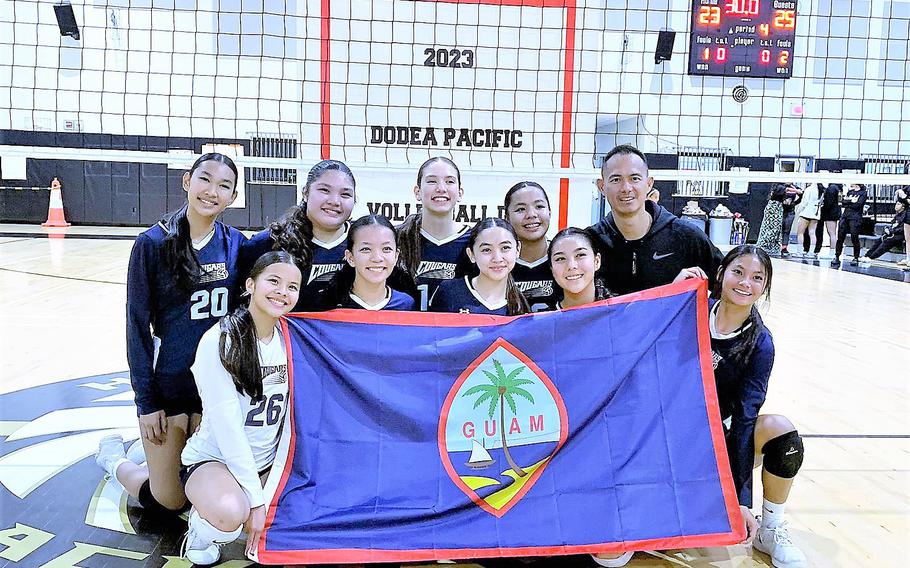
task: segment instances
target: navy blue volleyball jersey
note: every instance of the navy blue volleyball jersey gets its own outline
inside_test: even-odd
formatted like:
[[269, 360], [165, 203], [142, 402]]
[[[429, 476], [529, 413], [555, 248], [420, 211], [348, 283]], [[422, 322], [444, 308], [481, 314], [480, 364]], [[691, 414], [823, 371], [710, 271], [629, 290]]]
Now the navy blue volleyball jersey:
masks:
[[716, 301], [711, 300], [711, 347], [719, 407], [726, 431], [727, 449], [739, 504], [752, 507], [752, 478], [754, 453], [754, 431], [759, 412], [765, 400], [774, 359], [774, 346], [772, 336], [760, 319], [751, 325], [760, 326], [755, 347], [747, 361], [739, 361], [730, 356], [733, 350], [743, 342], [742, 332], [722, 337], [713, 331], [713, 319], [717, 306]]
[[453, 235], [443, 240], [437, 240], [421, 229], [421, 260], [414, 278], [421, 296], [420, 311], [427, 311], [429, 298], [432, 298], [437, 288], [442, 281], [454, 279], [456, 275], [456, 268], [460, 260], [464, 261], [465, 251], [469, 237], [469, 227], [465, 226]]
[[[187, 294], [179, 292], [173, 280], [173, 266], [163, 258], [163, 246], [167, 231], [163, 224], [158, 224], [138, 235], [132, 248], [127, 278], [127, 320], [126, 327], [127, 353], [132, 385], [139, 414], [147, 414], [160, 410], [177, 410], [181, 408], [193, 408], [198, 405], [198, 394], [190, 368], [194, 360], [197, 346], [202, 335], [227, 313], [237, 289], [238, 274], [237, 265], [239, 250], [246, 237], [236, 229], [216, 221], [211, 239], [196, 255], [203, 272], [200, 282]], [[160, 340], [157, 357], [153, 336]]]
[[356, 309], [379, 310], [404, 311], [416, 311], [416, 303], [411, 296], [402, 292], [387, 287], [388, 295], [386, 302], [379, 307], [369, 306], [353, 293], [349, 296], [350, 300], [347, 304], [341, 307]]
[[501, 303], [493, 305], [487, 303], [477, 292], [470, 283], [469, 276], [457, 279], [447, 280], [440, 283], [431, 299], [429, 306], [429, 311], [438, 312], [473, 314], [508, 315], [508, 307], [505, 298]]
[[[312, 239], [313, 251], [313, 261], [304, 275], [297, 303], [292, 311], [319, 311], [321, 303], [320, 294], [326, 287], [336, 272], [342, 268], [347, 236], [349, 225], [346, 224], [344, 233], [331, 243], [325, 243], [315, 238]], [[259, 256], [273, 249], [275, 243], [271, 236], [271, 232], [267, 229], [254, 235], [244, 247], [242, 255], [243, 259], [242, 265], [248, 271]], [[297, 251], [286, 251], [295, 255]]]
[[308, 273], [304, 277], [304, 281], [300, 293], [300, 297], [294, 311], [314, 311], [319, 310], [320, 302], [319, 295], [328, 285], [334, 276], [343, 266], [348, 230], [347, 224], [345, 230], [336, 240], [330, 243], [325, 243], [315, 238], [313, 240], [313, 260]]
[[529, 303], [532, 312], [549, 311], [555, 309], [556, 303], [561, 297], [560, 289], [554, 281], [548, 257], [545, 256], [535, 261], [529, 263], [518, 258], [512, 272], [512, 277], [517, 286]]

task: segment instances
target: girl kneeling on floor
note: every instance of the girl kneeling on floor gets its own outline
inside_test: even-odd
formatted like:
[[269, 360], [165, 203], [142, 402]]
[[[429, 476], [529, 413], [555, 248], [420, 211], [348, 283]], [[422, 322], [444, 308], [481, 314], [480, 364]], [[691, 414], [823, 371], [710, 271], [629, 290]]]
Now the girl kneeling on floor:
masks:
[[249, 304], [236, 309], [205, 333], [200, 342], [192, 369], [202, 401], [203, 412], [201, 425], [188, 441], [181, 457], [180, 478], [192, 507], [184, 549], [184, 557], [195, 564], [213, 564], [219, 560], [221, 546], [236, 540], [243, 528], [249, 534], [247, 552], [254, 551], [265, 523], [265, 501], [260, 478], [268, 472], [275, 456], [279, 435], [287, 410], [288, 395], [287, 354], [278, 321], [297, 303], [302, 276], [293, 256], [283, 251], [265, 253], [255, 262], [245, 283]]

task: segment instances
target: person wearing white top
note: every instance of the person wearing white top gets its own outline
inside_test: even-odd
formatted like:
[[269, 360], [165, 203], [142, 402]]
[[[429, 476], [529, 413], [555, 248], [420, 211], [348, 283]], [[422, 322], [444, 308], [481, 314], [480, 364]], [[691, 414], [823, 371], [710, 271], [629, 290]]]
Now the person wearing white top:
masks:
[[280, 431], [288, 409], [288, 356], [278, 325], [279, 319], [291, 310], [298, 300], [302, 276], [293, 256], [283, 251], [265, 253], [255, 262], [244, 285], [250, 305], [239, 307], [206, 332], [200, 342], [192, 369], [203, 405], [202, 424], [187, 442], [181, 458], [180, 478], [192, 507], [182, 555], [195, 564], [214, 564], [220, 558], [220, 547], [235, 540], [244, 528], [248, 534], [247, 555], [256, 549], [265, 521], [265, 503], [260, 476], [267, 473], [274, 459]]
[[809, 244], [809, 252], [806, 257], [812, 259], [817, 258], [817, 254], [814, 252], [816, 244], [816, 226], [819, 221], [824, 193], [823, 189], [816, 184], [812, 184], [805, 189], [803, 196], [803, 208], [798, 212], [797, 237], [799, 246], [793, 256], [801, 255], [803, 250], [804, 233], [808, 230], [810, 243]]

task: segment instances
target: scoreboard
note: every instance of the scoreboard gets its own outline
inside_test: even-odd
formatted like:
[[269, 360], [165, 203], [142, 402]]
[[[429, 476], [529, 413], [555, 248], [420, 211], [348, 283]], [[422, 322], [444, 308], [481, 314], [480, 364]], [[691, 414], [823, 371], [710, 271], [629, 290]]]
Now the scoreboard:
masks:
[[689, 74], [740, 77], [775, 78], [791, 78], [793, 65], [797, 8], [797, 0], [693, 0], [690, 41], [689, 64]]

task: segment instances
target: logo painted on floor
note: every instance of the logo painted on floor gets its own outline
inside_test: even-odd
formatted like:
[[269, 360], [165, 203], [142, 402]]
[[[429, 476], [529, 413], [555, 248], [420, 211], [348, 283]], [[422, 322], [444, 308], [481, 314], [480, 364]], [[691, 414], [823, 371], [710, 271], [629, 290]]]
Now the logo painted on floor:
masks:
[[[118, 482], [107, 478], [93, 460], [100, 439], [109, 434], [121, 434], [128, 444], [138, 438], [137, 417], [127, 372], [59, 382], [0, 395], [0, 509], [3, 513], [0, 529], [0, 566], [71, 567], [91, 558], [111, 566], [159, 566], [175, 568], [191, 565], [178, 557], [180, 541], [186, 529], [185, 521], [143, 518], [141, 507], [130, 499]], [[242, 557], [242, 546], [238, 543], [224, 552], [226, 557], [238, 559], [224, 562], [221, 566], [237, 568], [253, 564]]]

